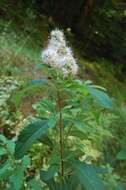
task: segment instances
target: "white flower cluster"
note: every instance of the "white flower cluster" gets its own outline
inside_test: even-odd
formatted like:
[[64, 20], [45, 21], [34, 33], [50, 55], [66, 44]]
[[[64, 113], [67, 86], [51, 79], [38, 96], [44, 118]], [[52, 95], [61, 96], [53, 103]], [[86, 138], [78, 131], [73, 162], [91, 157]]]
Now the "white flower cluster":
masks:
[[47, 48], [42, 52], [42, 59], [43, 63], [48, 65], [54, 68], [59, 70], [63, 73], [64, 77], [66, 77], [70, 74], [74, 75], [73, 76], [77, 74], [78, 68], [78, 64], [77, 66], [76, 61], [73, 56], [71, 48], [67, 47], [65, 39], [64, 34], [63, 32], [57, 29], [51, 32], [50, 39], [49, 39]]

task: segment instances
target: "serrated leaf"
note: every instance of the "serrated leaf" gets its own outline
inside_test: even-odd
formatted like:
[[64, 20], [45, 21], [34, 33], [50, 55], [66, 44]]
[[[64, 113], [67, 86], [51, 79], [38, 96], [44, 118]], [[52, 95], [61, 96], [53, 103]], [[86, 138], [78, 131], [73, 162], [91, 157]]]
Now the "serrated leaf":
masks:
[[86, 190], [106, 190], [106, 188], [103, 182], [98, 175], [95, 169], [92, 165], [87, 165], [82, 163], [78, 161], [78, 162], [73, 163], [73, 168], [78, 179], [78, 183], [79, 181], [83, 186], [85, 189]]
[[33, 143], [35, 143], [41, 136], [42, 138], [42, 135], [46, 133], [49, 127], [48, 122], [49, 121], [42, 119], [44, 120], [38, 120], [30, 124], [23, 129], [18, 137], [18, 139], [16, 143], [15, 155], [16, 159], [17, 157], [18, 159], [23, 157], [27, 151], [31, 148]]

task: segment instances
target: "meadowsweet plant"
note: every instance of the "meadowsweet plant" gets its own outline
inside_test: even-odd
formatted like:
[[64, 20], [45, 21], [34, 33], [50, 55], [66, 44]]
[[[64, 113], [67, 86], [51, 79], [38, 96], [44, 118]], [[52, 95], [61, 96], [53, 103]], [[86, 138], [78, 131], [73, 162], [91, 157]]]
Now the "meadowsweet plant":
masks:
[[70, 75], [76, 76], [78, 70], [78, 66], [77, 66], [75, 58], [74, 59], [73, 54], [71, 48], [67, 46], [63, 32], [59, 30], [54, 30], [53, 32], [52, 30], [50, 37], [47, 48], [42, 52], [42, 60], [44, 64], [48, 65], [53, 68], [55, 69], [62, 74], [63, 74], [64, 77], [68, 77]]
[[92, 163], [97, 163], [97, 161], [102, 155], [102, 142], [107, 136], [111, 137], [111, 135], [106, 128], [102, 128], [100, 124], [100, 119], [101, 113], [112, 108], [112, 101], [106, 93], [105, 89], [99, 86], [93, 85], [91, 81], [83, 81], [77, 78], [77, 74], [79, 70], [76, 59], [74, 57], [71, 48], [67, 45], [63, 31], [57, 29], [52, 31], [49, 38], [47, 47], [42, 52], [41, 58], [42, 56], [43, 69], [48, 76], [43, 79], [34, 80], [28, 83], [29, 86], [36, 86], [41, 89], [42, 99], [33, 105], [33, 109], [36, 110], [36, 116], [32, 122], [23, 128], [18, 137], [16, 143], [15, 155], [16, 159], [21, 159], [28, 151], [32, 151], [32, 155], [34, 158], [33, 151], [31, 149], [34, 144], [38, 145], [40, 151], [36, 153], [43, 155], [41, 158], [42, 160], [39, 175], [42, 181], [43, 189], [58, 190], [63, 189], [76, 190], [80, 189], [93, 190], [105, 190], [106, 188], [104, 181], [99, 176], [98, 172], [103, 172], [102, 169]]

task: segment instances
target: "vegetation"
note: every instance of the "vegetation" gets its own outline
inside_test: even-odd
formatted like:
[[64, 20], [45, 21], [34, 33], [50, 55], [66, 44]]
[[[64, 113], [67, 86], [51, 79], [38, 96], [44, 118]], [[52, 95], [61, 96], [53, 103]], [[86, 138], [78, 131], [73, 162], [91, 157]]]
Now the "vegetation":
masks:
[[[42, 1], [40, 0], [24, 2], [20, 0], [19, 1], [1, 0], [0, 5], [1, 16], [0, 23], [0, 133], [0, 190], [7, 190], [96, 190], [122, 190], [126, 189], [126, 124], [126, 119], [125, 54], [126, 35], [124, 30], [125, 26], [125, 2], [121, 1], [103, 1], [105, 2], [86, 0], [72, 1]], [[68, 43], [72, 44], [73, 48], [74, 56], [70, 48]], [[68, 42], [64, 41], [66, 36]], [[47, 40], [51, 33], [51, 37]]]

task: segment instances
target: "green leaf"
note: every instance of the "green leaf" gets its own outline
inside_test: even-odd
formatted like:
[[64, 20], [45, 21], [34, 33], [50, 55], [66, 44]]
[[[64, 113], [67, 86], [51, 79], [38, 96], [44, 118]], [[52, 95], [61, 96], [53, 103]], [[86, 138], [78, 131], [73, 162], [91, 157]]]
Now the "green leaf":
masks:
[[[55, 179], [50, 180], [48, 183], [47, 182], [49, 189], [50, 190], [66, 190], [63, 185], [64, 184], [57, 183], [53, 180]], [[68, 189], [67, 188], [67, 190], [68, 190]]]
[[55, 127], [57, 122], [58, 118], [55, 114], [52, 114], [48, 121], [48, 124], [50, 128], [51, 128]]
[[27, 85], [27, 86], [32, 85], [38, 85], [36, 86], [41, 85], [39, 86], [44, 85], [48, 82], [47, 81], [46, 79], [38, 79], [34, 80], [31, 80]]
[[66, 178], [63, 183], [59, 183], [54, 181], [54, 179], [52, 179], [47, 183], [50, 190], [86, 190], [80, 185], [82, 184], [78, 184], [78, 182], [75, 177], [73, 178], [73, 177], [68, 180]]
[[115, 188], [115, 190], [125, 190], [124, 186], [122, 185], [124, 184], [119, 183], [118, 184]]
[[14, 154], [15, 150], [15, 142], [12, 140], [7, 140], [7, 144], [6, 145], [8, 151], [12, 156]]
[[27, 96], [28, 95], [32, 95], [38, 92], [47, 82], [45, 79], [41, 79], [37, 80], [33, 80], [29, 82], [22, 87], [23, 88], [18, 90], [20, 91], [17, 91], [13, 96], [12, 94], [11, 100], [15, 105], [17, 107], [19, 106], [22, 99], [23, 98]]
[[116, 159], [121, 160], [126, 160], [126, 149], [121, 150], [118, 154], [117, 153]]
[[1, 165], [0, 166], [0, 181], [7, 173], [8, 175], [8, 172], [11, 167], [11, 162], [12, 161], [8, 160], [6, 162]]
[[24, 169], [30, 165], [30, 158], [27, 154], [27, 156], [24, 156], [22, 160], [22, 166]]
[[73, 163], [73, 168], [78, 179], [75, 180], [78, 180], [78, 184], [80, 182], [85, 189], [86, 190], [106, 190], [106, 188], [103, 182], [100, 178], [101, 177], [98, 177], [97, 171], [94, 169], [96, 168], [91, 165], [87, 165], [82, 163], [78, 161], [78, 162]]
[[34, 179], [32, 180], [28, 183], [28, 188], [30, 188], [30, 190], [42, 190], [42, 185], [40, 181]]
[[10, 181], [13, 185], [15, 189], [16, 190], [21, 190], [21, 188], [23, 184], [24, 172], [24, 168], [23, 170], [22, 166], [18, 166], [13, 172], [13, 174], [14, 175], [10, 176]]
[[45, 98], [43, 99], [39, 102], [40, 106], [40, 110], [42, 108], [44, 108], [44, 110], [54, 113], [55, 111], [56, 102]]
[[6, 137], [0, 134], [0, 141], [1, 141], [5, 144], [7, 140]]
[[100, 90], [94, 88], [90, 86], [91, 87], [88, 86], [87, 88], [92, 97], [98, 102], [96, 103], [98, 103], [105, 108], [110, 108], [108, 109], [112, 108], [112, 101], [110, 97], [104, 92]]
[[80, 131], [84, 131], [85, 126], [86, 127], [85, 123], [79, 120], [75, 120], [74, 123], [74, 124]]
[[24, 89], [17, 92], [13, 95], [12, 94], [11, 101], [17, 108], [19, 106], [23, 97], [25, 97], [25, 90]]
[[[74, 174], [73, 177], [72, 175], [68, 181], [67, 179], [66, 186], [66, 190], [74, 190], [72, 189], [77, 190], [85, 190], [85, 189], [77, 179], [77, 178]], [[64, 189], [63, 188], [63, 190], [64, 190]]]
[[5, 148], [1, 147], [0, 148], [0, 156], [5, 155], [7, 152]]
[[19, 165], [14, 169], [13, 173], [10, 177], [10, 181], [13, 185], [15, 189], [16, 190], [20, 190], [23, 184], [24, 174], [25, 169], [30, 165], [30, 160], [29, 156], [24, 156], [22, 160], [20, 165]]
[[44, 144], [47, 145], [52, 149], [53, 149], [53, 143], [50, 139], [47, 134], [43, 134], [45, 135], [41, 135], [43, 136], [38, 139], [38, 140]]
[[38, 120], [30, 124], [23, 129], [20, 134], [16, 143], [15, 156], [18, 159], [23, 157], [27, 151], [31, 148], [33, 143], [34, 143], [44, 134], [45, 134], [49, 127], [48, 122], [49, 121], [42, 119], [44, 120]]
[[80, 111], [81, 113], [81, 108], [72, 108], [71, 111], [73, 116], [76, 116]]
[[72, 136], [80, 138], [82, 141], [84, 139], [85, 135], [82, 130], [74, 129], [72, 130], [71, 131], [69, 135]]
[[58, 171], [58, 165], [51, 165], [49, 169], [48, 170], [48, 171], [41, 170], [40, 172], [40, 176], [41, 178], [44, 182], [47, 182], [54, 177], [55, 173]]

